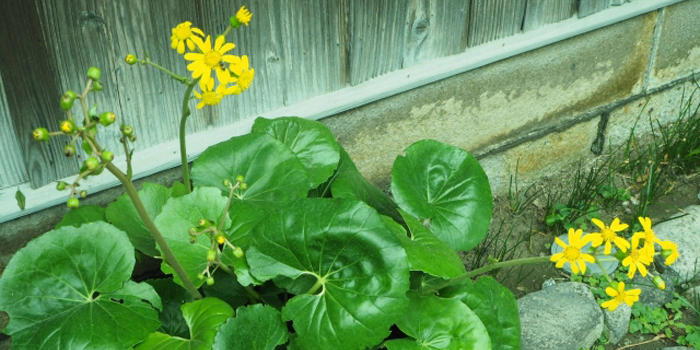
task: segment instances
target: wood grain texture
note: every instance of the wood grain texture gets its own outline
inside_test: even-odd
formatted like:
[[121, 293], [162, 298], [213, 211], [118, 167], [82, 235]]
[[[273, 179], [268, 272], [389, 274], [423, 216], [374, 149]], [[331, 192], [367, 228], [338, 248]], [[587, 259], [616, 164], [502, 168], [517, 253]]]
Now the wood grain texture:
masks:
[[470, 14], [468, 46], [470, 47], [512, 35], [520, 32], [522, 27], [525, 11], [526, 0], [472, 0]]
[[461, 0], [414, 0], [409, 2], [405, 29], [407, 33], [402, 68], [406, 68], [415, 64], [463, 52], [466, 48], [467, 43], [470, 2]]
[[523, 26], [523, 31], [527, 32], [527, 31], [539, 28], [545, 25], [558, 22], [562, 20], [570, 18], [575, 15], [577, 11], [577, 0], [527, 0], [525, 16]]
[[9, 110], [16, 139], [21, 149], [17, 151], [24, 163], [31, 185], [35, 188], [74, 173], [77, 169], [77, 160], [68, 159], [62, 155], [62, 149], [67, 140], [60, 138], [54, 138], [48, 143], [34, 141], [31, 136], [34, 129], [38, 127], [45, 127], [51, 130], [57, 130], [59, 121], [65, 118], [58, 102], [62, 93], [59, 84], [58, 72], [53, 53], [51, 49], [56, 43], [46, 36], [38, 9], [42, 5], [42, 1], [0, 0], [0, 11], [3, 15], [3, 19], [0, 23], [0, 47], [4, 48], [0, 57], [0, 68], [5, 88], [7, 106]]
[[614, 0], [580, 0], [578, 12], [579, 18], [585, 17], [590, 15], [601, 11], [611, 6], [613, 1]]
[[346, 0], [341, 2], [343, 6], [345, 23], [345, 51], [349, 84], [353, 86], [383, 74], [401, 69], [408, 35], [406, 21], [408, 14], [408, 7], [397, 2], [385, 0]]
[[28, 181], [28, 178], [22, 156], [20, 145], [14, 131], [13, 123], [8, 106], [2, 77], [0, 75], [0, 189], [8, 188], [22, 183]]

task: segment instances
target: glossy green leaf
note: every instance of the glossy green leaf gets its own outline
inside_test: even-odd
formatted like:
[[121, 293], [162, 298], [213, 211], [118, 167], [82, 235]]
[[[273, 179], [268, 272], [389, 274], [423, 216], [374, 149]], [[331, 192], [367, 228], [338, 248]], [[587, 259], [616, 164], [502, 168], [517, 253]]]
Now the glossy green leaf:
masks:
[[160, 299], [151, 286], [144, 283], [138, 284], [129, 279], [135, 263], [133, 248], [124, 232], [104, 222], [86, 223], [79, 228], [68, 226], [50, 231], [28, 243], [26, 247], [17, 252], [7, 266], [0, 280], [0, 310], [5, 310], [10, 316], [10, 322], [4, 332], [12, 336], [13, 349], [35, 349], [39, 347], [50, 349], [125, 349], [146, 338], [151, 332], [159, 327], [158, 311], [161, 307]]
[[[415, 218], [409, 214], [399, 209], [399, 211], [409, 228], [410, 234], [407, 235], [403, 227], [392, 221], [387, 224], [396, 226], [393, 231], [399, 239], [407, 254], [409, 263], [409, 267], [411, 271], [421, 271], [438, 277], [451, 278], [464, 274], [466, 270], [462, 261], [455, 251], [446, 244], [437, 238], [428, 228], [424, 226]], [[388, 216], [386, 220], [391, 220]]]
[[171, 277], [162, 279], [156, 279], [146, 280], [145, 282], [152, 286], [161, 298], [163, 307], [159, 315], [161, 326], [157, 331], [163, 333], [184, 338], [189, 338], [189, 330], [181, 311], [181, 308], [185, 303], [194, 301], [193, 296], [182, 287], [174, 283]]
[[487, 350], [491, 349], [491, 344], [486, 327], [480, 320], [478, 316], [464, 304], [456, 299], [445, 299], [434, 296], [420, 297], [414, 290], [407, 293], [410, 303], [408, 309], [404, 316], [398, 319], [397, 324], [398, 328], [414, 340], [413, 344], [409, 344], [406, 339], [396, 340], [390, 340], [385, 343], [388, 350], [421, 349]]
[[398, 222], [403, 221], [397, 210], [397, 204], [386, 194], [366, 180], [359, 171], [345, 149], [340, 146], [340, 160], [338, 168], [331, 181], [331, 191], [334, 198], [355, 199], [361, 200], [373, 207], [381, 214], [390, 217]]
[[18, 186], [16, 193], [15, 194], [15, 198], [17, 202], [17, 204], [20, 209], [20, 210], [24, 210], [26, 205], [26, 197], [22, 191], [21, 191]]
[[280, 312], [272, 307], [257, 304], [246, 307], [241, 307], [236, 310], [236, 317], [228, 320], [220, 329], [217, 335], [214, 342], [213, 350], [274, 350], [277, 345], [285, 343], [288, 337], [288, 332], [286, 324], [282, 321]]
[[407, 305], [405, 293], [408, 289], [408, 269], [405, 252], [396, 238], [387, 228], [376, 211], [362, 202], [354, 200], [326, 199], [314, 198], [295, 202], [274, 214], [254, 229], [252, 245], [248, 253], [248, 259], [253, 275], [264, 281], [280, 276], [296, 279], [303, 275], [313, 275], [318, 283], [305, 294], [293, 297], [282, 310], [283, 321], [292, 320], [301, 347], [311, 349], [360, 349], [380, 343], [389, 333], [389, 328], [399, 316], [403, 314]]
[[260, 133], [254, 133], [232, 138], [208, 148], [193, 162], [191, 176], [195, 186], [209, 186], [218, 188], [228, 195], [229, 191], [223, 184], [224, 179], [233, 183], [238, 175], [243, 175], [248, 188], [235, 200], [262, 201], [277, 201], [282, 202], [298, 200], [307, 196], [309, 180], [303, 165], [289, 147], [269, 135]]
[[[151, 256], [156, 256], [160, 255], [153, 237], [136, 210], [133, 203], [127, 194], [124, 194], [108, 206], [105, 213], [108, 221], [118, 228], [126, 232], [135, 248], [144, 253]], [[172, 190], [160, 185], [152, 183], [144, 183], [142, 188], [138, 193], [141, 200], [147, 212], [152, 220], [159, 215], [164, 205], [172, 196]]]
[[193, 302], [184, 304], [181, 308], [183, 316], [189, 328], [191, 335], [189, 339], [167, 335], [159, 332], [153, 333], [142, 343], [135, 347], [136, 350], [149, 350], [153, 349], [162, 350], [209, 350], [220, 327], [225, 323], [227, 319], [233, 316], [233, 309], [226, 303], [216, 298], [207, 297]]
[[67, 226], [79, 227], [86, 223], [102, 221], [102, 222], [106, 222], [105, 212], [105, 208], [97, 206], [85, 205], [68, 211], [63, 217], [61, 221], [57, 224], [55, 228]]
[[334, 172], [338, 165], [339, 157], [339, 147], [332, 132], [322, 123], [297, 117], [282, 117], [274, 119], [257, 118], [252, 128], [252, 132], [266, 133], [285, 144], [294, 152], [306, 169], [309, 180], [309, 188], [314, 188], [328, 179]]
[[421, 140], [406, 148], [406, 156], [398, 156], [392, 170], [392, 193], [402, 209], [421, 220], [429, 219], [430, 229], [440, 239], [456, 250], [470, 250], [484, 238], [489, 227], [493, 206], [491, 191], [487, 176], [476, 159], [464, 150], [432, 140]]
[[488, 325], [488, 330], [492, 343], [493, 349], [504, 350], [516, 350], [521, 348], [521, 333], [517, 302], [513, 294], [491, 276], [482, 276], [474, 283], [467, 281], [441, 290], [440, 295], [445, 297], [456, 298], [463, 302], [478, 315], [484, 324]]
[[[205, 281], [196, 277], [207, 268], [207, 251], [213, 246], [209, 234], [198, 235], [195, 244], [190, 242], [189, 228], [198, 226], [199, 220], [206, 219], [216, 223], [217, 228], [226, 207], [227, 198], [223, 197], [220, 190], [209, 187], [197, 187], [191, 193], [178, 198], [172, 198], [164, 205], [160, 214], [155, 219], [156, 225], [194, 285], [199, 288]], [[233, 265], [236, 258], [229, 247], [225, 246], [220, 260], [227, 265]], [[175, 282], [182, 285], [180, 278], [175, 274], [173, 268], [163, 261], [162, 270], [167, 274], [173, 274]], [[223, 227], [225, 231], [230, 225], [230, 220], [226, 214]]]

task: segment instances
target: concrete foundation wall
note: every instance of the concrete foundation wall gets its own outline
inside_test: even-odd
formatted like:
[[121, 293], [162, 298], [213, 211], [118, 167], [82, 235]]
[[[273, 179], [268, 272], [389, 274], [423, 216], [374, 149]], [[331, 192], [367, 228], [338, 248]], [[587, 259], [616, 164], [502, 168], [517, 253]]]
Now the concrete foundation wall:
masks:
[[[519, 179], [533, 180], [592, 155], [591, 147], [598, 138], [600, 117], [605, 114], [610, 116], [606, 129], [600, 131], [606, 148], [624, 143], [647, 98], [647, 110], [665, 122], [676, 119], [683, 88], [692, 89], [691, 77], [700, 67], [700, 1], [687, 1], [471, 71], [321, 120], [331, 128], [365, 176], [381, 187], [388, 188], [390, 181], [390, 170], [396, 156], [412, 143], [423, 138], [431, 138], [464, 148], [479, 157], [489, 176], [495, 194], [507, 189], [508, 179], [519, 159]], [[642, 132], [649, 129], [646, 117], [637, 129]]]
[[[389, 189], [390, 171], [396, 156], [412, 143], [424, 138], [432, 138], [464, 148], [479, 157], [486, 170], [496, 194], [507, 190], [508, 178], [519, 160], [519, 178], [524, 181], [536, 180], [584, 157], [592, 157], [591, 145], [603, 135], [605, 148], [624, 143], [646, 100], [650, 100], [643, 115], [669, 122], [677, 117], [682, 91], [694, 87], [691, 76], [700, 69], [700, 0], [687, 1], [461, 74], [321, 120], [331, 128], [366, 177], [383, 189]], [[53, 227], [67, 210], [63, 204], [47, 210], [0, 224], [0, 272], [14, 252], [36, 236]], [[124, 192], [117, 188], [92, 195], [83, 203], [105, 205]], [[145, 179], [167, 184], [179, 178], [179, 170], [173, 170]], [[602, 114], [610, 119], [604, 131], [599, 128]], [[640, 132], [649, 131], [646, 121], [637, 127]]]

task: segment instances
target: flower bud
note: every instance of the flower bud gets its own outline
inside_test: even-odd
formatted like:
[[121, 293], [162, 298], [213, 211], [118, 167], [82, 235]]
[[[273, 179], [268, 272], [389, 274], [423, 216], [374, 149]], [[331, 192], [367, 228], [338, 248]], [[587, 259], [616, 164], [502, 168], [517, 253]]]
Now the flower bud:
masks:
[[91, 157], [87, 159], [85, 164], [88, 171], [89, 170], [95, 170], [99, 165], [100, 164], [98, 160], [94, 157]]
[[81, 198], [86, 198], [87, 196], [87, 191], [85, 190], [81, 190], [79, 194]]
[[190, 234], [188, 235], [194, 236], [198, 233], [195, 227], [191, 227], [188, 232]]
[[220, 244], [224, 244], [225, 242], [225, 236], [221, 233], [219, 233], [215, 238], [217, 243]]
[[59, 181], [57, 184], [56, 188], [58, 191], [62, 191], [65, 190], [65, 189], [68, 184], [62, 181]]
[[242, 182], [241, 183], [245, 181], [244, 177], [243, 175], [239, 175], [236, 177], [236, 181], [238, 182]]
[[36, 128], [33, 132], [33, 138], [38, 141], [46, 141], [48, 140], [50, 136], [48, 130], [45, 128]]
[[190, 239], [190, 243], [192, 244], [196, 244], [197, 242], [197, 238], [195, 236], [191, 236]]
[[223, 180], [223, 185], [228, 188], [231, 187], [231, 183], [228, 179], [224, 179], [226, 180]]
[[209, 220], [203, 218], [198, 221], [198, 227], [201, 228], [205, 228], [210, 226], [210, 224]]
[[71, 157], [75, 154], [76, 150], [75, 146], [73, 144], [69, 144], [63, 147], [63, 154], [67, 157]]
[[210, 286], [214, 284], [214, 278], [210, 276], [206, 278], [206, 284]]
[[120, 129], [123, 135], [127, 136], [131, 136], [133, 134], [134, 130], [132, 126], [128, 125], [121, 125]]
[[104, 171], [105, 167], [103, 166], [99, 166], [93, 171], [92, 172], [90, 175], [99, 175]]
[[101, 72], [99, 68], [93, 66], [88, 69], [87, 76], [88, 78], [96, 81], [100, 79], [101, 75]]
[[240, 185], [240, 189], [244, 190], [247, 189], [247, 183], [243, 182], [245, 183], [241, 183]]
[[238, 258], [242, 258], [244, 256], [244, 252], [240, 247], [236, 247], [233, 252], [234, 256], [236, 256]]
[[129, 137], [129, 141], [133, 143], [134, 142], [136, 141], [136, 136], [134, 135], [130, 135]]
[[105, 112], [100, 115], [99, 122], [104, 126], [108, 126], [115, 122], [116, 118], [116, 117], [115, 113], [111, 112]]
[[212, 261], [216, 260], [217, 254], [217, 252], [213, 249], [211, 249], [207, 251], [207, 259], [208, 261]]
[[74, 122], [70, 120], [62, 120], [59, 125], [62, 132], [66, 134], [71, 134], [76, 131], [76, 126]]
[[110, 162], [114, 159], [114, 155], [112, 152], [108, 151], [103, 151], [102, 154], [101, 159], [105, 162]]
[[66, 111], [71, 109], [73, 105], [75, 98], [76, 100], [77, 95], [74, 91], [70, 90], [67, 90], [62, 96], [60, 102], [61, 109], [65, 110]]
[[656, 275], [656, 276], [653, 277], [652, 281], [655, 286], [660, 289], [663, 290], [665, 289], [665, 282], [661, 276]]
[[70, 197], [67, 202], [67, 207], [71, 209], [75, 209], [79, 207], [79, 199], [74, 197]]
[[128, 54], [125, 58], [126, 63], [130, 65], [133, 65], [137, 63], [138, 61], [137, 57], [133, 54]]
[[97, 81], [95, 81], [93, 85], [92, 91], [98, 92], [103, 90], [103, 86], [101, 82]]
[[199, 273], [197, 276], [198, 279], [202, 280], [204, 279], [204, 275], [203, 273]]

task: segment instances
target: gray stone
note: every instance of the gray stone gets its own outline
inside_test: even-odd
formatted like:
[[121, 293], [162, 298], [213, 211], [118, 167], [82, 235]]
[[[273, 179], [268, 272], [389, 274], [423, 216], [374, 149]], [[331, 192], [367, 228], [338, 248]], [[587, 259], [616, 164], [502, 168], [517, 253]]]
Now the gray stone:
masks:
[[636, 274], [629, 285], [629, 288], [641, 289], [641, 292], [639, 302], [645, 306], [653, 308], [662, 307], [667, 303], [672, 301], [675, 290], [675, 282], [678, 278], [677, 274], [669, 269], [664, 273], [658, 275], [665, 281], [665, 289], [661, 290], [653, 284], [652, 277], [650, 273], [646, 277]]
[[700, 285], [698, 285], [690, 288], [683, 293], [684, 296], [691, 304], [696, 305], [700, 304]]
[[613, 311], [604, 310], [605, 324], [605, 332], [609, 343], [614, 345], [618, 344], [623, 337], [628, 333], [631, 314], [631, 307], [625, 304], [622, 304]]
[[668, 268], [680, 274], [680, 283], [685, 283], [700, 280], [700, 206], [696, 205], [691, 205], [685, 209], [683, 213], [675, 215], [676, 219], [664, 222], [654, 226], [653, 229], [659, 239], [664, 240], [669, 240], [677, 244], [680, 257]]
[[584, 284], [568, 282], [555, 285], [537, 292], [532, 293], [518, 299], [518, 306], [521, 323], [522, 350], [577, 350], [581, 348], [590, 348], [602, 333], [604, 321], [601, 309], [594, 299], [593, 295]]

